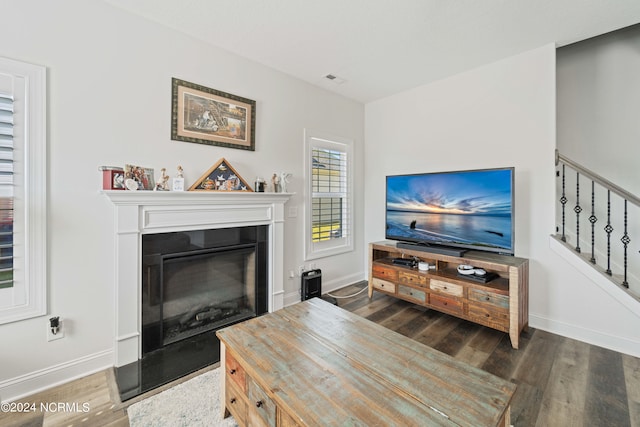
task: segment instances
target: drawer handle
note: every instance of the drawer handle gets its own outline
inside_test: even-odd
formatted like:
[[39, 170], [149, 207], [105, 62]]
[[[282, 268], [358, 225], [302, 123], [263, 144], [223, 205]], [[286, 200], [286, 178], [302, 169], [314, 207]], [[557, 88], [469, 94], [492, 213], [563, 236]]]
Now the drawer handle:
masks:
[[261, 401], [257, 401], [256, 403], [256, 407], [260, 408], [261, 407], [263, 406], [263, 402]]
[[236, 369], [230, 369], [229, 373], [232, 375], [233, 375], [237, 372]]
[[484, 298], [487, 300], [485, 301], [490, 301], [491, 298], [489, 297]]
[[235, 404], [236, 402], [236, 398], [231, 398], [230, 401], [231, 404]]

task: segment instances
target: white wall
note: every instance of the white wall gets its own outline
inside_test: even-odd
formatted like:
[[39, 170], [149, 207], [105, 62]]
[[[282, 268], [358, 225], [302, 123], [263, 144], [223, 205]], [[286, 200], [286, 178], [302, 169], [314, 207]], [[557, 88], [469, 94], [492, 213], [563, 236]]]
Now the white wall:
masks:
[[[180, 164], [184, 166], [187, 187], [223, 156], [251, 184], [257, 175], [267, 178], [275, 172], [288, 171], [294, 173], [290, 191], [297, 193], [286, 206], [298, 207], [298, 216], [285, 219], [285, 274], [303, 263], [303, 185], [303, 128], [312, 128], [356, 140], [356, 188], [361, 187], [364, 106], [290, 77], [281, 73], [128, 14], [97, 0], [29, 0], [3, 3], [0, 56], [45, 65], [48, 72], [49, 157], [47, 174], [49, 182], [49, 260], [48, 283], [49, 315], [61, 315], [67, 334], [62, 340], [46, 342], [47, 316], [0, 326], [0, 399], [5, 400], [112, 364], [114, 325], [113, 255], [114, 245], [112, 206], [98, 191], [102, 186], [98, 166], [130, 163], [156, 168], [166, 167], [171, 176]], [[171, 86], [172, 76], [257, 101], [256, 152], [174, 141], [170, 140]], [[358, 243], [354, 253], [314, 261], [323, 271], [323, 279], [333, 287], [347, 284], [354, 277], [362, 278], [364, 250]], [[298, 301], [299, 277], [285, 282], [285, 302]], [[361, 217], [363, 195], [356, 193], [355, 214]], [[356, 242], [362, 242], [363, 225], [356, 224]]]
[[[562, 154], [609, 180], [636, 196], [640, 195], [640, 171], [637, 164], [640, 154], [640, 121], [637, 114], [640, 106], [640, 24], [557, 49], [557, 147]], [[609, 213], [614, 231], [611, 236], [612, 271], [616, 274], [623, 274], [623, 246], [620, 240], [625, 229], [623, 199], [613, 194], [611, 209], [607, 213], [607, 194], [602, 187], [596, 185], [596, 258], [601, 266], [606, 267], [607, 259], [607, 247], [606, 236], [603, 230]], [[628, 249], [628, 265], [627, 272], [630, 289], [640, 296], [640, 207], [628, 203], [628, 217], [627, 230], [631, 240]], [[591, 252], [589, 213], [581, 215], [581, 247]], [[568, 204], [568, 221], [566, 230], [571, 242], [575, 245], [576, 215], [570, 210], [573, 204]], [[590, 187], [589, 180], [583, 178], [580, 182], [581, 204], [589, 211]], [[570, 203], [575, 203], [575, 174], [568, 174], [565, 187]]]
[[640, 104], [640, 24], [557, 49], [557, 104], [558, 108], [557, 145], [561, 153], [621, 186], [635, 195], [640, 194], [640, 174], [637, 163], [640, 153], [640, 121], [637, 116]]
[[365, 228], [365, 242], [384, 240], [384, 188], [386, 175], [410, 173], [514, 166], [516, 173], [515, 205], [516, 209], [515, 246], [516, 255], [530, 259], [530, 325], [640, 356], [640, 341], [637, 334], [637, 317], [619, 305], [581, 274], [559, 259], [549, 248], [549, 235], [554, 232], [555, 193], [554, 162], [555, 136], [555, 46], [548, 45], [486, 66], [368, 104], [365, 108]]

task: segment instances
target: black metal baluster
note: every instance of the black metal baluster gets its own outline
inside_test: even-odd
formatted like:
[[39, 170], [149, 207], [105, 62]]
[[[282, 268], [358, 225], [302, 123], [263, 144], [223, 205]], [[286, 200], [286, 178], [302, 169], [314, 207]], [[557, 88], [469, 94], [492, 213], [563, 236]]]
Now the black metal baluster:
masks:
[[596, 263], [595, 254], [595, 223], [597, 222], [597, 218], [595, 215], [595, 194], [594, 187], [596, 182], [592, 181], [591, 192], [591, 206], [592, 210], [591, 215], [589, 218], [589, 222], [591, 223], [591, 255], [590, 261], [593, 265]]
[[624, 279], [622, 283], [624, 287], [628, 288], [629, 286], [627, 279], [627, 268], [628, 264], [627, 249], [631, 239], [629, 238], [627, 230], [627, 201], [625, 198], [624, 203], [624, 232], [623, 236], [621, 240], [624, 246]]
[[613, 228], [611, 225], [611, 209], [610, 190], [607, 190], [607, 225], [603, 228], [607, 234], [607, 268], [605, 272], [610, 276], [612, 275], [611, 266], [611, 235]]
[[580, 175], [578, 171], [576, 174], [577, 179], [576, 186], [576, 206], [574, 207], [574, 211], [576, 214], [576, 244], [575, 251], [581, 254], [581, 249], [579, 243], [579, 235], [580, 223], [579, 216], [582, 209], [580, 205], [579, 196], [579, 191], [580, 187], [579, 182]]
[[561, 240], [566, 243], [565, 228], [565, 206], [567, 202], [567, 200], [565, 190], [565, 164], [563, 164], [562, 167], [562, 197], [561, 195], [560, 201], [562, 205], [562, 231]]
[[[633, 257], [629, 257], [630, 241], [629, 220], [628, 201], [635, 206], [640, 206], [640, 199], [616, 185], [583, 167], [561, 156], [556, 151], [556, 177], [560, 177], [562, 172], [561, 195], [559, 199], [561, 206], [561, 231], [556, 225], [556, 233], [560, 233], [560, 240], [566, 242], [571, 238], [567, 233], [566, 227], [570, 218], [567, 217], [566, 204], [570, 201], [568, 197], [567, 188], [567, 173], [576, 172], [575, 202], [572, 209], [575, 213], [575, 236], [576, 242], [574, 248], [576, 253], [581, 254], [580, 230], [582, 218], [581, 214], [584, 209], [580, 200], [580, 180], [582, 176], [591, 181], [591, 211], [586, 219], [591, 223], [591, 244], [590, 263], [598, 265], [595, 254], [596, 248], [596, 239], [601, 247], [600, 237], [596, 237], [596, 224], [599, 220], [595, 212], [596, 203], [595, 184], [601, 185], [607, 192], [607, 216], [606, 223], [603, 228], [606, 234], [606, 268], [604, 272], [613, 277], [612, 268], [613, 263], [619, 271], [620, 262], [619, 252], [613, 250], [611, 240], [614, 229], [612, 225], [612, 209], [616, 210], [615, 214], [618, 215], [617, 208], [612, 208], [611, 193], [621, 198], [624, 202], [624, 227], [623, 234], [620, 240], [623, 245], [623, 279], [613, 279], [626, 288], [630, 288], [629, 277], [629, 265], [633, 263]], [[597, 195], [599, 206], [604, 204]], [[558, 163], [562, 163], [562, 171], [557, 167]], [[564, 161], [570, 170], [566, 171]], [[605, 252], [600, 248], [599, 252]], [[586, 243], [588, 238], [584, 237]], [[617, 272], [616, 277], [620, 276]], [[612, 258], [616, 257], [617, 261]]]

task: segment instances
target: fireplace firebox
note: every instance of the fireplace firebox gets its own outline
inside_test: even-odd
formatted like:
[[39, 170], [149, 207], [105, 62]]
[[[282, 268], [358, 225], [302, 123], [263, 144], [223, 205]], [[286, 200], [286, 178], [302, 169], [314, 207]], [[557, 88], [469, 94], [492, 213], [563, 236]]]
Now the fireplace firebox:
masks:
[[142, 355], [146, 354], [185, 339], [260, 315], [267, 312], [267, 276], [266, 225], [234, 228], [177, 232], [143, 235], [142, 243]]
[[121, 400], [126, 400], [220, 361], [219, 343], [214, 331], [226, 326], [267, 313], [268, 306], [268, 225], [259, 225], [142, 235], [141, 267], [142, 271], [141, 308], [142, 332], [141, 358], [137, 361], [115, 369]]

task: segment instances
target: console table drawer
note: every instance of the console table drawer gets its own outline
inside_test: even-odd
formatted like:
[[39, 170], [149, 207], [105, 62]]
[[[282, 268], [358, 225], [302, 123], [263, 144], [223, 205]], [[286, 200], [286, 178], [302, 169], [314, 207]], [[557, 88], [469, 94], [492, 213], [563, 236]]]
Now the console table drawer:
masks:
[[372, 283], [373, 287], [379, 290], [386, 292], [395, 294], [396, 290], [396, 286], [395, 283], [394, 283], [374, 277], [372, 280]]
[[421, 275], [410, 272], [406, 272], [400, 271], [398, 274], [398, 279], [401, 284], [405, 284], [418, 286], [425, 287], [427, 286], [427, 280], [426, 276]]
[[505, 309], [493, 309], [485, 308], [488, 306], [484, 306], [469, 304], [469, 316], [472, 321], [503, 331], [508, 331], [510, 322], [509, 311]]
[[246, 393], [247, 388], [246, 385], [246, 376], [245, 371], [242, 367], [231, 354], [227, 353], [225, 356], [225, 365], [227, 378], [231, 380], [236, 383], [243, 393]]
[[247, 425], [252, 426], [258, 425], [275, 426], [276, 414], [276, 405], [265, 392], [252, 378], [248, 377], [248, 388], [249, 406], [247, 415], [249, 419]]
[[225, 384], [225, 403], [226, 407], [240, 425], [246, 425], [247, 406], [246, 395], [241, 391], [239, 389], [235, 382], [229, 378], [227, 374]]
[[373, 276], [383, 279], [392, 281], [396, 281], [398, 278], [398, 273], [396, 269], [386, 266], [377, 264], [373, 264]]
[[463, 297], [463, 286], [450, 283], [435, 279], [430, 279], [430, 288], [435, 291], [445, 294], [458, 297]]
[[451, 298], [434, 294], [431, 294], [430, 299], [430, 304], [435, 307], [440, 308], [453, 313], [462, 315], [464, 312], [464, 305], [461, 301]]
[[411, 299], [420, 303], [426, 303], [427, 295], [425, 291], [417, 290], [417, 289], [402, 285], [398, 285], [398, 295], [401, 295], [407, 298]]
[[508, 309], [509, 307], [509, 296], [505, 295], [501, 295], [491, 292], [478, 289], [469, 289], [469, 300], [481, 302], [493, 305], [501, 308]]

